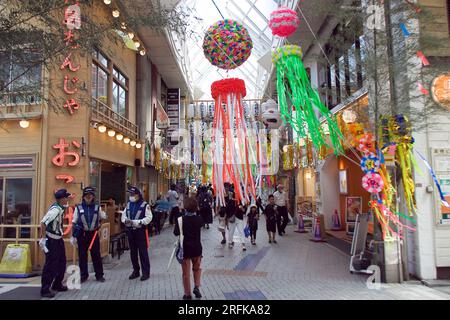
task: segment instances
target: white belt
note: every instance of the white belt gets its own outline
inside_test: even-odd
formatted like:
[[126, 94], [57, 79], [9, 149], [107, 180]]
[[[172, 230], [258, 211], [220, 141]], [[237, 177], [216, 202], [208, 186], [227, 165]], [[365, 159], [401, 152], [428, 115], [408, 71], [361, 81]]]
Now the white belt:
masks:
[[49, 232], [46, 232], [46, 235], [50, 238], [57, 240], [61, 239], [62, 237], [63, 236], [56, 235]]

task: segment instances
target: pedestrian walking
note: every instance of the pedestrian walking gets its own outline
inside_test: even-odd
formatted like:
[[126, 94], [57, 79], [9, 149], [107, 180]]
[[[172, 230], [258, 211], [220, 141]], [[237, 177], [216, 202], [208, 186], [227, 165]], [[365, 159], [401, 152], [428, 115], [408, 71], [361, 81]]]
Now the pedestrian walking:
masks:
[[226, 244], [226, 231], [228, 227], [227, 216], [226, 211], [226, 207], [220, 207], [218, 210], [219, 219], [219, 223], [218, 227], [219, 233], [220, 231], [222, 235], [222, 239], [221, 243], [222, 245]]
[[86, 282], [89, 276], [88, 269], [88, 249], [90, 252], [94, 269], [96, 280], [100, 282], [105, 282], [103, 268], [100, 250], [100, 238], [98, 231], [101, 226], [101, 220], [107, 220], [107, 215], [106, 214], [95, 200], [95, 189], [91, 187], [87, 187], [83, 189], [83, 196], [82, 203], [75, 206], [75, 209], [72, 222], [73, 226], [72, 228], [73, 232], [70, 241], [72, 245], [78, 247], [79, 264], [80, 270], [81, 283]]
[[140, 280], [144, 281], [150, 278], [150, 264], [148, 252], [148, 236], [147, 225], [152, 221], [152, 212], [149, 204], [143, 200], [141, 191], [136, 187], [131, 187], [128, 191], [130, 194], [129, 201], [126, 207], [122, 213], [121, 221], [125, 224], [130, 250], [130, 256], [133, 268], [133, 272], [129, 277], [130, 280], [140, 277], [140, 270], [142, 267], [142, 276]]
[[275, 204], [277, 207], [277, 222], [278, 234], [282, 237], [284, 233], [285, 235], [285, 229], [287, 225], [289, 220], [288, 215], [286, 204], [287, 193], [284, 190], [284, 186], [280, 184], [277, 187], [277, 191], [275, 191], [273, 195], [275, 200]]
[[197, 201], [193, 197], [185, 198], [184, 205], [185, 212], [184, 216], [178, 218], [178, 220], [175, 225], [174, 234], [177, 236], [183, 235], [183, 250], [182, 273], [184, 292], [183, 300], [192, 300], [191, 289], [190, 269], [192, 267], [194, 282], [194, 288], [193, 292], [196, 298], [201, 298], [202, 296], [200, 292], [201, 278], [201, 264], [202, 254], [201, 233], [201, 229], [204, 224], [204, 222], [201, 216], [196, 214], [198, 207]]
[[171, 184], [170, 189], [166, 194], [166, 198], [169, 202], [171, 206], [171, 211], [169, 215], [169, 220], [170, 224], [173, 224], [179, 216], [180, 214], [179, 206], [178, 204], [179, 196], [176, 190], [176, 184]]
[[197, 201], [198, 201], [199, 209], [200, 216], [201, 216], [205, 224], [204, 227], [209, 230], [209, 224], [212, 224], [212, 207], [213, 199], [206, 186], [200, 186], [198, 190]]
[[229, 241], [233, 241], [230, 247], [231, 249], [234, 245], [234, 240], [235, 232], [238, 242], [241, 243], [242, 249], [244, 251], [246, 251], [244, 231], [245, 226], [244, 219], [245, 211], [245, 207], [241, 204], [237, 206], [235, 206], [235, 209], [233, 223], [230, 219], [229, 222]]
[[252, 204], [249, 209], [249, 211], [247, 215], [247, 225], [249, 226], [252, 245], [256, 245], [256, 235], [258, 227], [259, 214], [259, 210], [256, 204]]
[[154, 207], [154, 211], [153, 213], [155, 217], [154, 218], [155, 232], [156, 234], [160, 234], [160, 232], [169, 213], [171, 209], [171, 205], [169, 201], [168, 201], [160, 195], [159, 195], [155, 203]]
[[65, 189], [60, 189], [54, 193], [55, 201], [49, 208], [41, 222], [40, 234], [41, 238], [39, 242], [40, 247], [44, 250], [45, 256], [45, 262], [42, 273], [41, 284], [41, 290], [40, 292], [42, 297], [53, 298], [56, 294], [51, 290], [58, 292], [63, 292], [68, 290], [67, 286], [62, 284], [66, 270], [66, 262], [65, 247], [63, 239], [63, 222], [65, 210], [69, 207], [69, 197], [72, 195]]
[[277, 215], [274, 197], [273, 195], [269, 195], [268, 199], [269, 203], [265, 206], [264, 213], [266, 217], [266, 227], [269, 237], [269, 243], [277, 243], [275, 239], [276, 229], [277, 225]]

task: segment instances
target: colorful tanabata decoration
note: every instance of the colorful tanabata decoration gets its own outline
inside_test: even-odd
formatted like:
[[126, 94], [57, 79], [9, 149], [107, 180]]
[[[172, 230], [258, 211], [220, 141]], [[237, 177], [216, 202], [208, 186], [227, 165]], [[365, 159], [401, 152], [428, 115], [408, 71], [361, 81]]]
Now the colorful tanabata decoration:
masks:
[[248, 58], [250, 56], [253, 45], [252, 40], [246, 28], [241, 24], [233, 20], [227, 19], [216, 22], [216, 23], [210, 26], [205, 35], [203, 45], [204, 55], [210, 62], [213, 65], [223, 69], [233, 69], [238, 67], [244, 63]]
[[256, 200], [256, 194], [255, 185], [250, 164], [250, 155], [249, 144], [244, 116], [242, 101], [246, 94], [245, 84], [243, 80], [235, 78], [231, 78], [214, 82], [211, 87], [211, 92], [215, 102], [215, 110], [213, 124], [213, 133], [212, 140], [214, 144], [214, 148], [212, 180], [218, 201], [221, 206], [225, 205], [225, 192], [224, 183], [227, 182], [234, 184], [235, 196], [236, 200], [242, 203], [250, 202], [249, 194]]
[[366, 155], [374, 154], [375, 152], [375, 145], [373, 136], [369, 133], [367, 133], [363, 135], [359, 140], [358, 150], [363, 154]]
[[263, 122], [265, 125], [267, 129], [277, 129], [281, 126], [281, 122], [280, 113], [278, 109], [278, 105], [274, 100], [270, 99], [269, 100], [261, 104], [261, 109], [262, 113], [261, 115]]
[[[333, 116], [325, 105], [321, 101], [318, 92], [312, 88], [306, 71], [302, 62], [302, 51], [300, 47], [295, 45], [286, 45], [277, 49], [272, 54], [272, 58], [277, 70], [277, 89], [279, 99], [280, 111], [285, 122], [289, 123], [301, 138], [310, 138], [315, 147], [319, 149], [323, 146], [327, 146], [333, 149], [335, 154], [339, 154], [343, 152], [343, 148], [342, 144], [343, 136]], [[315, 113], [316, 109], [328, 124], [329, 136], [331, 147], [327, 142], [327, 135], [324, 131], [324, 128]], [[288, 105], [288, 101], [292, 102], [295, 113], [295, 117], [292, 116], [292, 107]]]
[[271, 13], [270, 17], [269, 26], [272, 31], [272, 34], [278, 36], [283, 37], [287, 37], [295, 32], [299, 25], [300, 21], [295, 11], [285, 7], [280, 7]]
[[361, 168], [366, 174], [369, 173], [374, 173], [378, 172], [380, 164], [380, 162], [379, 158], [371, 154], [364, 156], [361, 161]]
[[382, 177], [379, 174], [375, 173], [367, 173], [362, 179], [362, 185], [365, 190], [372, 194], [376, 194], [381, 192], [383, 190], [384, 184]]

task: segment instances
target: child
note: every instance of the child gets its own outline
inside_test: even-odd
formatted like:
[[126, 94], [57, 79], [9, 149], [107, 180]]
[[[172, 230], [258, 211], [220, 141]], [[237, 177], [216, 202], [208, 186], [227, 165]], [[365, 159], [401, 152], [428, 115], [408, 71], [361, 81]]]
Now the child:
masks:
[[253, 203], [250, 207], [249, 213], [247, 214], [248, 218], [247, 223], [250, 229], [251, 241], [252, 245], [256, 245], [255, 240], [256, 242], [256, 233], [258, 228], [259, 212], [257, 206]]
[[268, 199], [269, 201], [264, 211], [264, 213], [266, 216], [266, 228], [269, 235], [269, 243], [277, 243], [275, 239], [275, 238], [277, 219], [276, 209], [273, 195], [269, 195]]

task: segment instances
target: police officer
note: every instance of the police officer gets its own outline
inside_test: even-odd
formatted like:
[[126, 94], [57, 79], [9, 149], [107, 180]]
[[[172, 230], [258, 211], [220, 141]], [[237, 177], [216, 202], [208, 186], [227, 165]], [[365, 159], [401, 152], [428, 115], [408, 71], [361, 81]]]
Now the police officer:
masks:
[[122, 213], [121, 221], [125, 224], [130, 250], [130, 255], [133, 267], [133, 272], [129, 278], [131, 280], [140, 277], [140, 268], [138, 258], [138, 254], [142, 270], [142, 276], [139, 280], [144, 281], [150, 278], [150, 263], [147, 248], [147, 239], [148, 233], [146, 233], [147, 227], [146, 227], [152, 220], [152, 214], [150, 206], [143, 198], [140, 190], [136, 187], [131, 187], [128, 191], [130, 194], [129, 201], [125, 209]]
[[107, 218], [106, 214], [95, 201], [95, 189], [91, 187], [87, 187], [83, 189], [83, 198], [81, 204], [76, 205], [72, 221], [73, 225], [73, 235], [71, 239], [71, 243], [78, 246], [78, 251], [81, 282], [85, 282], [89, 278], [88, 267], [88, 249], [92, 241], [91, 256], [95, 273], [96, 280], [100, 282], [104, 282], [102, 261], [100, 251], [100, 243], [98, 231], [101, 225], [100, 220], [106, 220]]
[[66, 270], [66, 261], [65, 248], [63, 238], [63, 220], [65, 211], [68, 207], [69, 197], [72, 195], [65, 189], [60, 189], [54, 193], [56, 202], [51, 205], [41, 222], [41, 237], [39, 244], [45, 253], [45, 263], [42, 274], [41, 297], [53, 298], [55, 294], [52, 290], [60, 292], [66, 291], [69, 289], [62, 284]]

